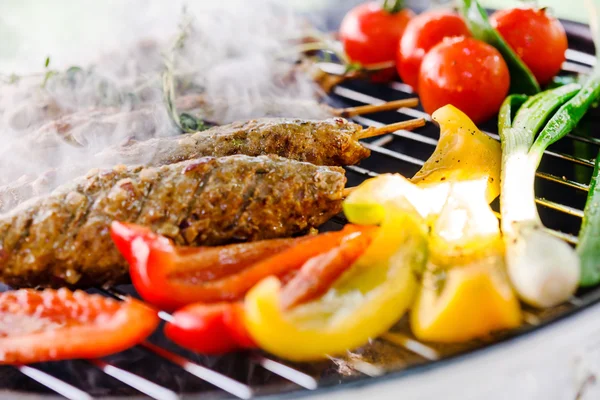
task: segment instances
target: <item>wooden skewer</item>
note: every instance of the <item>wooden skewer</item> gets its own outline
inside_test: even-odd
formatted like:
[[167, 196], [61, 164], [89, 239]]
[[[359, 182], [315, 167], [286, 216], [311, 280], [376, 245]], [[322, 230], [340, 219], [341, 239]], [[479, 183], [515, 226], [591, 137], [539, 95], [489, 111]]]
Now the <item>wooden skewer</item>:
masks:
[[400, 108], [407, 107], [411, 108], [416, 107], [419, 103], [418, 98], [411, 98], [407, 99], [403, 99], [377, 104], [371, 104], [360, 106], [341, 109], [334, 109], [334, 113], [338, 116], [345, 118], [350, 118], [354, 116], [384, 111], [396, 110]]
[[370, 127], [360, 132], [359, 139], [363, 139], [371, 137], [379, 136], [394, 132], [401, 129], [406, 130], [414, 129], [420, 127], [424, 126], [426, 122], [424, 118], [413, 119], [399, 122], [379, 127]]
[[342, 192], [342, 196], [343, 198], [347, 198], [357, 187], [346, 187], [348, 188], [344, 188]]

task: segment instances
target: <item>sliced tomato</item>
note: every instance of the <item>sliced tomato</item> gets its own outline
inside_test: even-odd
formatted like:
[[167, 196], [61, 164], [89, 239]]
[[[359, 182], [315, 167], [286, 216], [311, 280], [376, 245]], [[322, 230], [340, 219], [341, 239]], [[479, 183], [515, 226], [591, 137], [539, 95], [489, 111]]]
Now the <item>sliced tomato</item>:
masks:
[[199, 302], [206, 303], [241, 300], [250, 288], [265, 277], [271, 275], [283, 277], [293, 270], [299, 269], [307, 260], [336, 246], [347, 236], [364, 228], [348, 226], [339, 232], [332, 232], [295, 239], [272, 240], [210, 248], [183, 248], [174, 246], [171, 241], [145, 228], [129, 224], [114, 222], [111, 228], [112, 237], [117, 246], [130, 264], [130, 274], [134, 285], [142, 297], [150, 303], [167, 310], [173, 310], [186, 305]]
[[243, 304], [236, 302], [224, 302], [209, 304], [195, 304], [184, 307], [173, 314], [173, 320], [166, 324], [165, 333], [167, 337], [182, 347], [204, 354], [219, 354], [241, 349], [255, 348], [256, 346], [245, 328], [243, 313]]
[[98, 295], [93, 295], [80, 291], [73, 292], [64, 288], [59, 290], [49, 290], [39, 291], [28, 289], [4, 292], [0, 296], [0, 364], [24, 364], [69, 359], [102, 357], [125, 350], [141, 342], [154, 331], [160, 321], [156, 311], [134, 299], [121, 302]]

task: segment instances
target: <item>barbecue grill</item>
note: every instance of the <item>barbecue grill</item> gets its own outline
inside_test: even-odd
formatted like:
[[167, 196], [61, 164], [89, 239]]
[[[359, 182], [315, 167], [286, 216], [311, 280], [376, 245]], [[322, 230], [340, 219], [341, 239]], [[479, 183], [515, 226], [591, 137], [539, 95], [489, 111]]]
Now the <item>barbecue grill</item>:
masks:
[[[401, 321], [391, 332], [344, 356], [309, 364], [292, 364], [259, 352], [248, 352], [212, 357], [191, 353], [169, 342], [158, 330], [147, 342], [125, 352], [102, 359], [47, 363], [26, 366], [0, 367], [0, 399], [49, 397], [75, 399], [106, 398], [154, 398], [159, 399], [202, 398], [206, 399], [316, 396], [320, 398], [352, 399], [361, 396], [375, 396], [379, 398], [460, 398], [493, 398], [494, 392], [502, 398], [558, 398], [587, 398], [594, 389], [596, 357], [600, 371], [600, 346], [593, 341], [595, 332], [600, 329], [600, 287], [580, 292], [566, 304], [542, 312], [526, 308], [526, 323], [518, 330], [500, 333], [484, 340], [457, 345], [433, 345], [416, 341]], [[600, 140], [591, 133], [600, 120], [592, 111], [574, 132], [548, 150], [537, 173], [536, 192], [542, 220], [552, 233], [572, 244], [576, 242], [590, 176]], [[358, 166], [347, 167], [348, 185], [353, 186], [380, 173], [397, 172], [410, 176], [416, 172], [433, 150], [439, 134], [438, 128], [428, 121], [427, 126], [412, 132], [402, 131], [364, 141], [373, 154]], [[399, 82], [379, 86], [365, 81], [348, 81], [333, 90], [329, 100], [336, 107], [378, 103], [411, 96], [411, 88]], [[594, 62], [592, 41], [586, 26], [563, 21], [569, 35], [570, 45], [563, 73], [589, 72]], [[430, 117], [418, 109], [401, 109], [353, 119], [366, 126], [378, 126], [416, 117]], [[98, 288], [91, 291], [118, 298], [134, 292], [130, 285], [111, 288]], [[337, 229], [347, 221], [338, 215], [324, 226], [324, 230]], [[496, 120], [481, 127], [497, 139]], [[161, 311], [161, 319], [168, 321], [170, 314]], [[336, 69], [334, 65], [323, 64], [324, 68]]]

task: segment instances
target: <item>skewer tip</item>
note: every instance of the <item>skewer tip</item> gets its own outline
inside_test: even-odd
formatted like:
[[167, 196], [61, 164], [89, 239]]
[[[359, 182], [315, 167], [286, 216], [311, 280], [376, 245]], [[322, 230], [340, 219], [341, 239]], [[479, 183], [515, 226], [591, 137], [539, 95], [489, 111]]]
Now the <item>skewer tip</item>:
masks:
[[370, 127], [361, 131], [359, 135], [359, 139], [362, 139], [379, 136], [391, 133], [400, 130], [409, 130], [417, 128], [424, 126], [426, 122], [424, 118], [413, 119], [399, 122], [379, 127]]

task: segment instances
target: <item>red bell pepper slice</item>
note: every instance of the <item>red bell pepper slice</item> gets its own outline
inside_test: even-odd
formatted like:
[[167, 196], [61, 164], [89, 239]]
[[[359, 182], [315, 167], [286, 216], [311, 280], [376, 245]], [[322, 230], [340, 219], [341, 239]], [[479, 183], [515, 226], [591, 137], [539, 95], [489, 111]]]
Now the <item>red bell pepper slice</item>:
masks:
[[187, 306], [179, 310], [173, 314], [173, 320], [166, 324], [164, 331], [167, 337], [182, 347], [204, 354], [220, 354], [240, 349], [256, 348], [256, 345], [249, 335], [244, 325], [243, 314], [243, 304], [239, 302], [221, 302], [223, 303], [204, 304], [200, 303]]
[[336, 246], [346, 237], [365, 228], [353, 225], [349, 225], [339, 232], [331, 232], [294, 239], [267, 240], [263, 241], [210, 248], [194, 248], [176, 247], [169, 239], [153, 233], [149, 229], [125, 223], [115, 222], [111, 225], [111, 234], [115, 243], [130, 265], [130, 273], [134, 286], [145, 300], [165, 310], [172, 310], [197, 302], [208, 303], [241, 300], [250, 288], [265, 277], [271, 275], [281, 277], [293, 270], [299, 269], [307, 260]]
[[[211, 304], [198, 303], [184, 307], [173, 314], [173, 320], [168, 322], [165, 328], [166, 336], [181, 346], [205, 354], [218, 354], [241, 349], [255, 348], [256, 346], [246, 328], [244, 320], [244, 310], [242, 302], [223, 302]], [[289, 271], [284, 278], [289, 280], [282, 293], [282, 300], [287, 308], [306, 302], [323, 294], [340, 275], [349, 268], [370, 244], [376, 229], [375, 227], [365, 227], [363, 231], [355, 232], [345, 237], [340, 244], [322, 254], [317, 255], [305, 262], [299, 271]]]
[[72, 292], [66, 289], [37, 291], [29, 289], [0, 293], [0, 364], [23, 364], [80, 358], [95, 358], [105, 356], [125, 350], [141, 342], [152, 333], [159, 323], [157, 311], [132, 298], [122, 302], [98, 295], [93, 295], [80, 291]]

